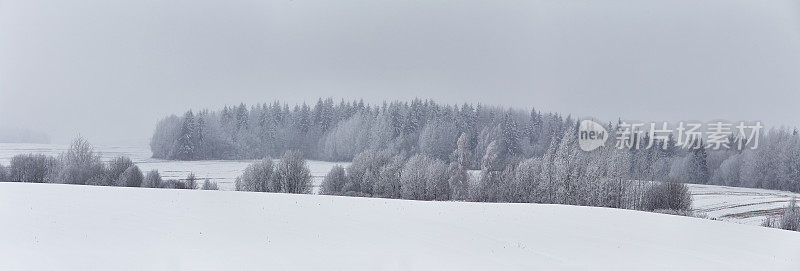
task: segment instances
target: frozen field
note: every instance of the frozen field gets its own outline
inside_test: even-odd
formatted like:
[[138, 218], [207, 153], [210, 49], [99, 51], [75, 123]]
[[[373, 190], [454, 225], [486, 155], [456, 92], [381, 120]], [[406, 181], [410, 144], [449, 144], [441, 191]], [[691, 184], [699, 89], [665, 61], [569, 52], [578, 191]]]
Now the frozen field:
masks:
[[[792, 197], [800, 198], [800, 194], [771, 190], [691, 184], [690, 188], [694, 201], [693, 209], [710, 217], [738, 223], [758, 225], [768, 216], [780, 213], [780, 208], [784, 207]], [[233, 190], [235, 178], [240, 175], [244, 168], [252, 162], [251, 160], [236, 161], [224, 160], [198, 161], [173, 161], [150, 158], [151, 154], [147, 147], [120, 147], [96, 146], [102, 155], [103, 159], [108, 160], [121, 155], [129, 156], [145, 172], [152, 169], [158, 169], [164, 178], [171, 179], [184, 179], [189, 172], [193, 172], [199, 178], [217, 181], [221, 190]], [[12, 157], [17, 154], [36, 153], [51, 155], [57, 155], [65, 151], [67, 146], [63, 145], [41, 144], [10, 144], [0, 143], [0, 164], [7, 165]], [[339, 164], [346, 166], [348, 163], [337, 163], [318, 161], [308, 161], [314, 181], [316, 191], [324, 176], [334, 165]]]
[[784, 209], [793, 196], [800, 200], [800, 194], [782, 191], [748, 188], [705, 185], [689, 184], [690, 190], [693, 196], [693, 209], [699, 213], [704, 213], [708, 216], [722, 220], [746, 224], [759, 225], [769, 216], [775, 216], [781, 214]]
[[[151, 158], [151, 151], [146, 147], [95, 146], [96, 150], [100, 153], [103, 160], [107, 161], [119, 156], [129, 156], [140, 168], [145, 173], [150, 170], [157, 169], [164, 179], [185, 179], [189, 173], [194, 173], [199, 179], [209, 179], [217, 182], [221, 190], [234, 190], [235, 179], [254, 160], [217, 160], [195, 161], [176, 161]], [[8, 165], [12, 157], [19, 154], [35, 153], [56, 156], [66, 151], [68, 145], [40, 144], [0, 143], [0, 164]], [[308, 161], [316, 191], [323, 178], [333, 166], [340, 164], [345, 166], [349, 163], [339, 163], [320, 161]]]
[[800, 233], [694, 218], [615, 209], [555, 205], [436, 202], [241, 192], [80, 186], [54, 184], [0, 183], [0, 262], [5, 270], [800, 270]]

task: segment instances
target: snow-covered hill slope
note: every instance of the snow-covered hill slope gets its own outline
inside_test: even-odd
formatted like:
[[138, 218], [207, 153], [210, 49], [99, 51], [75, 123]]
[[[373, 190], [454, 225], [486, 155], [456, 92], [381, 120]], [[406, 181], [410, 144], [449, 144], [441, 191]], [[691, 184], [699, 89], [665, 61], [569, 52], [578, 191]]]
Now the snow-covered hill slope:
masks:
[[800, 233], [739, 224], [626, 210], [553, 205], [446, 202], [429, 202], [306, 195], [79, 186], [54, 184], [0, 183], [0, 264], [3, 270], [800, 270]]

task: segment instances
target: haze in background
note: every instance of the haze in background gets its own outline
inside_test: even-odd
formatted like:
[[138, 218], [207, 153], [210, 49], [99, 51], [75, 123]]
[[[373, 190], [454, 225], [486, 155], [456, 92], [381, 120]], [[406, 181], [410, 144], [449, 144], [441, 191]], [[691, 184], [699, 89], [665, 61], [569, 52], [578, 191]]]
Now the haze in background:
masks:
[[406, 1], [242, 1], [118, 1], [114, 0], [70, 1], [7, 0], [0, 2], [0, 127], [17, 127], [46, 132], [55, 143], [66, 142], [79, 133], [98, 144], [146, 145], [158, 119], [191, 108], [218, 108], [226, 104], [267, 102], [278, 98], [291, 104], [301, 102], [314, 103], [317, 97], [362, 98], [369, 102], [420, 97], [447, 103], [478, 102], [544, 110], [611, 120], [621, 117], [644, 120], [762, 120], [768, 125], [800, 125], [797, 106], [800, 90], [800, 5], [798, 1], [676, 0], [648, 1]]

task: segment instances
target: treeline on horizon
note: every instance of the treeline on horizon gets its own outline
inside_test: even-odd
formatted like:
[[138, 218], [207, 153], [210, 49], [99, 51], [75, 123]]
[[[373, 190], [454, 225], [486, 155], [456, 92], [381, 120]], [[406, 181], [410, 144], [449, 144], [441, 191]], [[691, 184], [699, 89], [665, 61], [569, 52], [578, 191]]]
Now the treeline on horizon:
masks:
[[[800, 138], [796, 129], [774, 129], [761, 133], [758, 149], [687, 149], [676, 147], [674, 142], [655, 141], [655, 147], [645, 149], [648, 139], [644, 138], [622, 151], [604, 150], [612, 145], [587, 153], [580, 151], [576, 144], [564, 144], [564, 140], [575, 134], [577, 121], [569, 116], [532, 110], [528, 111], [480, 104], [444, 105], [428, 100], [415, 99], [410, 102], [385, 102], [379, 105], [366, 104], [362, 101], [335, 101], [331, 98], [318, 100], [314, 107], [304, 104], [291, 106], [277, 102], [248, 106], [242, 104], [215, 111], [204, 109], [197, 112], [190, 110], [181, 116], [169, 116], [159, 122], [151, 139], [151, 149], [155, 158], [182, 160], [228, 159], [259, 159], [267, 157], [278, 157], [287, 151], [298, 150], [308, 159], [334, 161], [351, 161], [359, 154], [366, 151], [382, 151], [407, 158], [420, 155], [448, 164], [454, 161], [458, 138], [464, 134], [466, 138], [465, 148], [472, 154], [464, 164], [470, 170], [482, 169], [482, 160], [490, 144], [494, 142], [501, 168], [512, 167], [527, 159], [540, 158], [547, 167], [556, 161], [552, 156], [555, 149], [564, 148], [570, 150], [566, 161], [588, 168], [589, 162], [603, 164], [621, 163], [618, 178], [627, 180], [660, 181], [672, 180], [679, 182], [763, 188], [800, 192]], [[615, 138], [615, 123], [608, 123], [610, 138]], [[590, 154], [604, 152], [609, 155], [600, 155], [587, 159]]]
[[[460, 106], [439, 104], [433, 101], [416, 99], [410, 102], [386, 102], [378, 106], [366, 104], [362, 101], [336, 102], [331, 98], [318, 100], [314, 107], [305, 104], [292, 106], [275, 102], [269, 104], [226, 106], [219, 111], [201, 110], [197, 112], [187, 111], [182, 117], [170, 116], [159, 122], [151, 139], [151, 148], [154, 158], [178, 160], [235, 159], [256, 159], [279, 156], [289, 150], [300, 150], [307, 159], [334, 161], [351, 161], [355, 155], [368, 149], [385, 150], [410, 155], [421, 153], [444, 160], [448, 159], [454, 149], [457, 138], [464, 132], [470, 136], [470, 147], [473, 151], [485, 149], [493, 138], [501, 138], [504, 155], [522, 157], [541, 156], [548, 147], [553, 136], [558, 136], [572, 120], [556, 114], [517, 110], [491, 106], [465, 104]], [[477, 167], [479, 162], [477, 158], [473, 164]]]

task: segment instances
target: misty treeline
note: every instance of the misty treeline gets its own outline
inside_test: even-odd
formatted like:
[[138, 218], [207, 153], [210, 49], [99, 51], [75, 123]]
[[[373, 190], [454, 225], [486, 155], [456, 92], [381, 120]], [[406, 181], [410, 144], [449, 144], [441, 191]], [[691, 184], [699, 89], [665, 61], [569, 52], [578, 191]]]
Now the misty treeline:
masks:
[[[504, 157], [529, 157], [542, 155], [550, 143], [552, 137], [561, 133], [566, 125], [574, 121], [556, 114], [542, 113], [533, 110], [529, 112], [477, 105], [465, 104], [461, 106], [441, 105], [431, 101], [416, 99], [410, 102], [393, 102], [375, 106], [359, 101], [335, 103], [332, 98], [318, 100], [314, 107], [304, 104], [291, 107], [277, 102], [252, 106], [242, 105], [224, 108], [220, 111], [202, 110], [198, 112], [188, 111], [181, 117], [171, 116], [159, 121], [151, 141], [151, 149], [155, 158], [184, 160], [221, 159], [257, 159], [280, 156], [289, 150], [299, 150], [309, 159], [335, 161], [351, 161], [355, 155], [366, 150], [387, 150], [409, 156], [420, 153], [442, 160], [447, 160], [454, 149], [458, 136], [464, 133], [469, 135], [469, 147], [472, 152], [481, 155], [491, 140], [499, 139]], [[477, 167], [480, 161], [476, 158], [472, 163], [472, 167]]]
[[[333, 161], [352, 161], [359, 154], [366, 151], [387, 153], [407, 158], [418, 155], [451, 165], [460, 135], [466, 135], [466, 148], [472, 155], [462, 163], [469, 170], [483, 169], [482, 161], [491, 142], [495, 142], [499, 171], [515, 167], [525, 160], [532, 160], [549, 168], [557, 166], [554, 154], [565, 138], [574, 141], [576, 120], [557, 114], [480, 105], [441, 105], [433, 101], [416, 99], [410, 102], [385, 102], [377, 106], [358, 101], [337, 103], [331, 98], [317, 100], [315, 106], [282, 104], [278, 102], [248, 106], [242, 104], [217, 111], [202, 110], [196, 113], [190, 110], [181, 117], [171, 116], [159, 121], [151, 140], [152, 155], [157, 158], [185, 160], [220, 159], [259, 159], [279, 156], [290, 150], [298, 150], [310, 159]], [[622, 180], [657, 181], [673, 180], [679, 182], [776, 189], [800, 192], [800, 138], [797, 131], [781, 128], [761, 133], [758, 148], [714, 150], [702, 148], [688, 149], [677, 147], [672, 139], [667, 142], [656, 141], [655, 147], [647, 148], [647, 131], [643, 131], [644, 138], [636, 138], [634, 146], [618, 151], [608, 149], [587, 153], [571, 150], [575, 155], [568, 160], [593, 160], [616, 165], [613, 177]], [[614, 141], [616, 125], [609, 122], [610, 141]]]
[[201, 187], [197, 178], [191, 172], [185, 180], [163, 180], [158, 171], [154, 170], [144, 173], [133, 162], [130, 158], [123, 156], [118, 157], [106, 162], [102, 161], [99, 153], [95, 152], [93, 146], [83, 138], [78, 137], [71, 144], [68, 150], [57, 157], [40, 154], [24, 154], [13, 156], [8, 167], [0, 166], [0, 181], [9, 182], [54, 183], [107, 186], [136, 187], [186, 189], [196, 189], [217, 190], [217, 184], [209, 180], [205, 180]]

